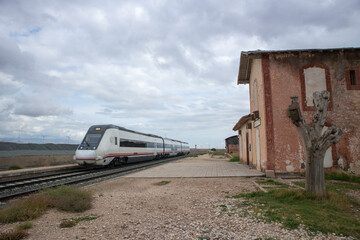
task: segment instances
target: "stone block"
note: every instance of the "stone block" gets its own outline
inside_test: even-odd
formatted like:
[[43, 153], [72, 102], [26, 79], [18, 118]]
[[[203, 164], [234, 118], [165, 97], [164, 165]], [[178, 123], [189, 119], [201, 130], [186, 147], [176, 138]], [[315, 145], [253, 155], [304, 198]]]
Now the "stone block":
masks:
[[275, 174], [274, 170], [265, 170], [266, 177], [275, 178]]

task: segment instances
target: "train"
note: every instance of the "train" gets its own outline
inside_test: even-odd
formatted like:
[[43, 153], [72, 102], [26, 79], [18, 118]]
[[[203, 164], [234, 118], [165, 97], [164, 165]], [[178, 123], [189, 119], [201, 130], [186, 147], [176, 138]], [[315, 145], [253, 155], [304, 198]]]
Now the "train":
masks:
[[113, 167], [135, 162], [146, 161], [181, 155], [185, 155], [190, 153], [190, 148], [188, 143], [155, 135], [138, 132], [114, 125], [95, 125], [90, 127], [81, 143], [78, 147], [75, 153], [74, 159], [78, 165], [83, 166], [89, 165], [98, 166], [106, 166]]

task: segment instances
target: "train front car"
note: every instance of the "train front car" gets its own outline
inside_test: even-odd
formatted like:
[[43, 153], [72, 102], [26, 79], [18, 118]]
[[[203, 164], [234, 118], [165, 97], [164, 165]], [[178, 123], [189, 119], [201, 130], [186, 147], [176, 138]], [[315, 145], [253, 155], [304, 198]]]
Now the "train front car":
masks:
[[105, 154], [104, 149], [101, 149], [100, 144], [103, 137], [107, 129], [107, 126], [101, 125], [96, 125], [90, 127], [83, 140], [79, 146], [75, 153], [74, 159], [78, 164], [82, 166], [87, 165], [107, 165], [106, 160], [104, 161], [103, 157]]

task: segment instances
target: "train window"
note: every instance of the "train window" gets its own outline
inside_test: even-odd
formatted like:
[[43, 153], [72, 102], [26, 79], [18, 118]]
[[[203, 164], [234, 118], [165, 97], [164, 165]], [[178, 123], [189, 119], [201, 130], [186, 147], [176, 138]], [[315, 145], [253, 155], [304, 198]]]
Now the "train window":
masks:
[[146, 147], [149, 148], [155, 148], [155, 144], [151, 142], [146, 142]]
[[84, 139], [80, 146], [80, 147], [84, 147], [82, 148], [79, 149], [87, 148], [96, 149], [96, 148], [98, 145], [102, 136], [102, 134], [94, 134], [90, 133], [92, 134], [87, 134]]
[[146, 142], [135, 140], [124, 139], [120, 139], [120, 146], [123, 147], [131, 147], [142, 148], [146, 148]]
[[161, 143], [157, 143], [157, 148], [163, 148], [163, 144]]
[[117, 145], [117, 137], [115, 137], [115, 145]]

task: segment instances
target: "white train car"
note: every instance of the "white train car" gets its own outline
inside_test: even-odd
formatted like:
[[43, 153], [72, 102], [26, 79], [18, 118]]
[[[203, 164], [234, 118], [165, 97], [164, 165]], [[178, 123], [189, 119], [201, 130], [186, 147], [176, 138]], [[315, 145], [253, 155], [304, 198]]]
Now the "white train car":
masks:
[[99, 165], [103, 166], [108, 165], [113, 166], [120, 165], [132, 162], [151, 160], [168, 156], [172, 156], [184, 154], [188, 154], [190, 151], [189, 145], [186, 143], [170, 139], [165, 139], [159, 136], [137, 132], [113, 125], [96, 125], [90, 127], [84, 138], [75, 153], [74, 160], [80, 165]]

